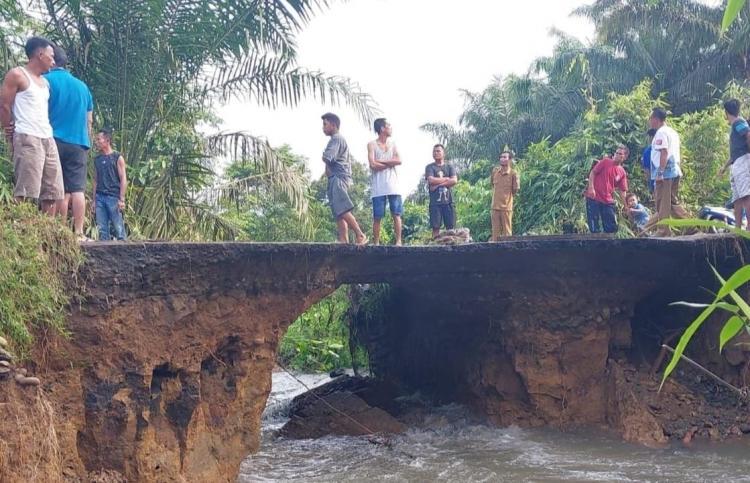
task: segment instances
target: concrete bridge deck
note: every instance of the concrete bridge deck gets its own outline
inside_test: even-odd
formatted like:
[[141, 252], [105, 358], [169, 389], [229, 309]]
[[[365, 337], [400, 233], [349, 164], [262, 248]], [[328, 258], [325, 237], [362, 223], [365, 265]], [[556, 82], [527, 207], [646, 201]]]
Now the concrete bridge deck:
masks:
[[449, 284], [457, 279], [508, 276], [526, 279], [564, 275], [616, 282], [622, 278], [642, 279], [644, 283], [685, 285], [705, 280], [710, 273], [708, 261], [720, 268], [737, 267], [744, 242], [730, 235], [702, 235], [689, 237], [621, 239], [577, 236], [519, 237], [496, 243], [475, 243], [451, 246], [367, 246], [309, 243], [240, 243], [108, 242], [83, 245], [88, 260], [85, 271], [90, 297], [99, 298], [104, 290], [107, 300], [132, 298], [144, 293], [159, 294], [175, 291], [198, 294], [235, 288], [243, 290], [312, 290], [349, 283], [406, 283], [432, 279]]

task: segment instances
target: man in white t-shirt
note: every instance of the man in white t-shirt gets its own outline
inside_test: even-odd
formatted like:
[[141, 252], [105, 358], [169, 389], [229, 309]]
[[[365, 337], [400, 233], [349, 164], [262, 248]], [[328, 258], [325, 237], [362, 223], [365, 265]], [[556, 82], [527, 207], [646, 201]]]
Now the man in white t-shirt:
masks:
[[401, 165], [400, 157], [395, 144], [389, 139], [392, 133], [391, 126], [384, 117], [374, 120], [374, 130], [379, 135], [377, 139], [368, 143], [368, 159], [371, 172], [371, 194], [373, 206], [373, 241], [374, 245], [379, 245], [381, 222], [385, 215], [386, 203], [388, 204], [393, 220], [395, 239], [395, 244], [399, 247], [402, 243], [402, 220], [403, 206], [398, 176], [397, 166]]
[[[670, 218], [688, 218], [690, 214], [679, 204], [678, 197], [679, 185], [682, 174], [681, 163], [680, 139], [678, 133], [666, 123], [667, 113], [662, 108], [655, 108], [649, 119], [650, 127], [656, 130], [651, 146], [651, 176], [655, 183], [656, 216], [646, 225], [646, 229], [653, 227], [657, 222]], [[660, 226], [657, 230], [657, 236], [670, 236], [670, 227]]]

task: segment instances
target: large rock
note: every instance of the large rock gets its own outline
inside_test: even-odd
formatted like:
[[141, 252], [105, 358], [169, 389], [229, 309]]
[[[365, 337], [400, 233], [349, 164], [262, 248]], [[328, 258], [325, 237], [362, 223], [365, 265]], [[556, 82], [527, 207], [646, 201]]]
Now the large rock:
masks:
[[[397, 393], [390, 387], [368, 378], [343, 376], [300, 395], [294, 398], [289, 407], [290, 421], [279, 431], [282, 436], [298, 439], [317, 438], [328, 435], [349, 435], [356, 436], [380, 433], [391, 434], [399, 433], [405, 431], [405, 426], [383, 409], [395, 409], [393, 401]], [[372, 407], [378, 405], [382, 407]]]
[[381, 434], [391, 434], [402, 433], [406, 427], [382, 409], [370, 406], [363, 400], [352, 392], [346, 391], [339, 391], [312, 400], [309, 405], [302, 408], [292, 416], [289, 422], [281, 429], [280, 434], [286, 437], [297, 439], [317, 438], [329, 435], [348, 435], [355, 436]]

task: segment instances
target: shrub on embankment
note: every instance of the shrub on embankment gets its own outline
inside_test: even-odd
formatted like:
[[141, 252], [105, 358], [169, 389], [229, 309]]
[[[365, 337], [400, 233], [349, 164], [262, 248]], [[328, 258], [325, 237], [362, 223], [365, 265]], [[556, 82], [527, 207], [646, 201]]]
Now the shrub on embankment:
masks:
[[13, 350], [21, 357], [27, 354], [33, 342], [34, 330], [51, 330], [65, 334], [65, 309], [73, 297], [66, 281], [74, 279], [83, 259], [82, 253], [73, 233], [58, 220], [42, 214], [31, 204], [0, 203], [0, 335], [8, 339]]

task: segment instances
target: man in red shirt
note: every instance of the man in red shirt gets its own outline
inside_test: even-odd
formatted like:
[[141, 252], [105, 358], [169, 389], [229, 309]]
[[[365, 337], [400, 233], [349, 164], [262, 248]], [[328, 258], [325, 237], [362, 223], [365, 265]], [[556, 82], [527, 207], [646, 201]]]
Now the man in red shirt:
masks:
[[[629, 156], [629, 149], [624, 145], [619, 145], [613, 158], [606, 157], [598, 162], [590, 172], [586, 195], [587, 211], [589, 228], [592, 233], [598, 233], [602, 231], [606, 233], [616, 233], [618, 228], [616, 214], [615, 201], [613, 195], [616, 189], [621, 192], [621, 199], [625, 201], [628, 187], [627, 174], [622, 166]], [[601, 230], [599, 225], [601, 219]]]

